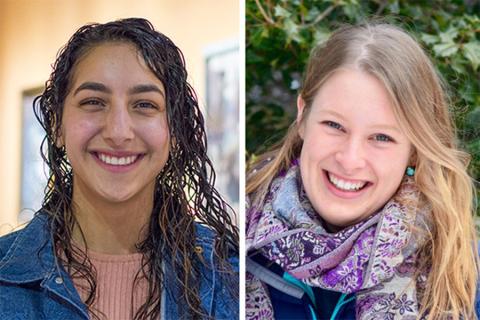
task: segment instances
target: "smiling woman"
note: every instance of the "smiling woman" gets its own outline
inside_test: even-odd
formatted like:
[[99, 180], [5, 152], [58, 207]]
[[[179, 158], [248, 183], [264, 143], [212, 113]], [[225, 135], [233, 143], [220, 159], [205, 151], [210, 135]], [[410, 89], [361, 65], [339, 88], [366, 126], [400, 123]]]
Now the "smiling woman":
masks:
[[388, 93], [380, 81], [375, 77], [354, 68], [336, 71], [325, 83], [318, 92], [303, 123], [302, 115], [305, 110], [305, 101], [299, 96], [297, 123], [301, 123], [298, 135], [304, 140], [300, 158], [301, 177], [305, 191], [315, 210], [322, 213], [322, 217], [331, 229], [352, 225], [365, 219], [384, 205], [397, 190], [412, 155], [412, 146], [405, 134], [399, 128]]
[[[97, 46], [89, 51], [87, 55], [77, 63], [75, 74], [72, 80], [72, 88], [65, 99], [61, 131], [57, 144], [65, 147], [68, 159], [74, 171], [73, 187], [77, 205], [81, 207], [93, 202], [97, 208], [109, 207], [115, 211], [113, 215], [120, 218], [119, 209], [110, 204], [121, 204], [121, 210], [125, 215], [146, 223], [152, 210], [155, 178], [163, 168], [168, 158], [170, 139], [166, 110], [165, 91], [163, 84], [147, 66], [133, 45], [113, 42]], [[129, 212], [133, 209], [125, 206], [129, 203], [139, 202], [145, 206], [145, 217], [133, 216]]]
[[258, 157], [247, 177], [246, 191], [249, 199], [246, 221], [247, 274], [246, 279], [246, 311], [247, 319], [438, 319], [475, 319], [475, 298], [478, 275], [477, 243], [473, 220], [473, 183], [467, 172], [468, 156], [457, 147], [453, 127], [441, 82], [428, 57], [412, 37], [402, 30], [389, 24], [364, 23], [357, 26], [346, 26], [334, 32], [330, 39], [312, 51], [297, 102], [297, 117], [283, 141], [269, 152]]
[[238, 313], [238, 233], [232, 222], [233, 211], [222, 199], [214, 187], [214, 172], [207, 154], [204, 121], [193, 90], [187, 82], [187, 75], [181, 51], [164, 35], [154, 30], [151, 24], [143, 19], [126, 19], [108, 23], [86, 25], [77, 31], [60, 53], [44, 92], [36, 100], [36, 114], [47, 134], [43, 142], [44, 158], [50, 169], [50, 177], [41, 209], [24, 229], [0, 239], [0, 319], [165, 319], [236, 318]]

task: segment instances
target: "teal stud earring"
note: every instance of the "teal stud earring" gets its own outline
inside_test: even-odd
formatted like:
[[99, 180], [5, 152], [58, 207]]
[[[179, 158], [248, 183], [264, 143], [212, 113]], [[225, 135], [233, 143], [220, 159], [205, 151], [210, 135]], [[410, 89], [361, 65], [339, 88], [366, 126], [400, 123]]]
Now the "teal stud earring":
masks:
[[406, 170], [406, 175], [410, 177], [414, 176], [415, 172], [415, 168], [410, 166], [408, 166]]

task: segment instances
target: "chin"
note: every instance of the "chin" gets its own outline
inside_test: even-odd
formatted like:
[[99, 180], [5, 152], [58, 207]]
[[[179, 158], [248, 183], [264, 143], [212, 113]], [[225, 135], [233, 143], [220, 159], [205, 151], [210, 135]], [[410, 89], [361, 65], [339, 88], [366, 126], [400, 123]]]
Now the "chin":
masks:
[[133, 198], [133, 197], [132, 193], [124, 193], [126, 192], [116, 193], [117, 192], [107, 193], [104, 192], [101, 194], [103, 199], [107, 202], [113, 203], [115, 204], [127, 202], [129, 200]]

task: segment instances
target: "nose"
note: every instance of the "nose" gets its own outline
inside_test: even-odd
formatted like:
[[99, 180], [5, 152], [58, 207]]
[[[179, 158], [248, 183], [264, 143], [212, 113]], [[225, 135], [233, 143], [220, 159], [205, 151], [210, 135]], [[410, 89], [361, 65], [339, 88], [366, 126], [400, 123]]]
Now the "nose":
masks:
[[366, 165], [366, 161], [365, 157], [366, 155], [362, 141], [358, 139], [358, 140], [352, 137], [340, 144], [338, 150], [335, 155], [335, 159], [344, 171], [345, 174], [354, 174], [358, 170], [364, 168]]
[[122, 103], [117, 103], [107, 110], [104, 126], [102, 134], [104, 139], [113, 147], [118, 147], [131, 140], [134, 138], [133, 122], [130, 114], [129, 113], [127, 105]]

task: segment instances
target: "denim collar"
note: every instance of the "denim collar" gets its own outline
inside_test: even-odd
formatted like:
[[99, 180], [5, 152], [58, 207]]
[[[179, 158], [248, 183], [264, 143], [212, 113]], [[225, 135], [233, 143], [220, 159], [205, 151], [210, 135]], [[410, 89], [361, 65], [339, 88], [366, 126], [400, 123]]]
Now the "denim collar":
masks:
[[54, 254], [53, 247], [53, 243], [49, 229], [49, 218], [47, 214], [38, 211], [27, 227], [10, 236], [15, 238], [4, 256], [0, 261], [0, 281], [12, 284], [31, 284], [38, 282], [41, 287], [55, 295], [60, 299], [74, 306], [86, 320], [88, 316], [86, 307], [80, 298], [69, 275], [57, 261]]
[[[19, 231], [18, 235], [8, 249], [4, 257], [0, 261], [0, 280], [13, 283], [26, 283], [44, 279], [56, 271], [55, 260], [53, 250], [53, 246], [47, 226], [48, 218], [47, 214], [37, 213], [32, 220], [23, 230]], [[37, 256], [37, 260], [32, 258]]]

